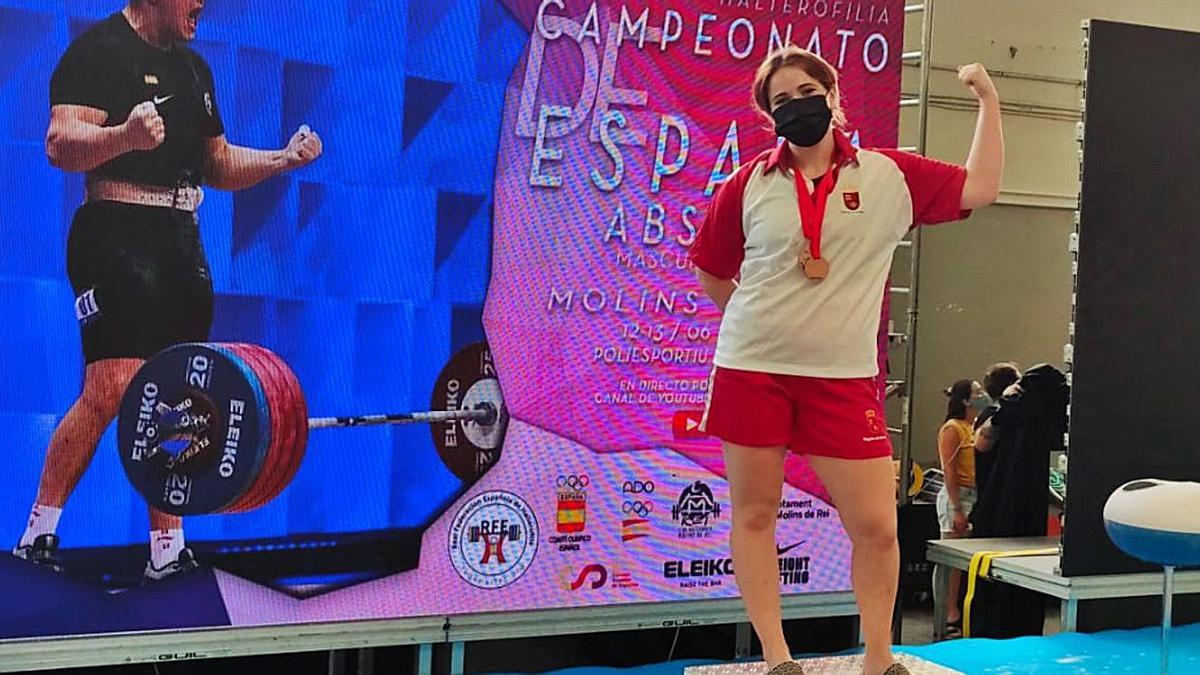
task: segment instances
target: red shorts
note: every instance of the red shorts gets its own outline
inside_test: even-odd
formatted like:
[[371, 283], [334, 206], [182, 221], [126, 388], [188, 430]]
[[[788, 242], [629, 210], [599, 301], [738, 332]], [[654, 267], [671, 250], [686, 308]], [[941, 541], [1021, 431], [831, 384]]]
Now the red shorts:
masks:
[[870, 459], [893, 456], [876, 378], [832, 379], [782, 375], [729, 369], [717, 367], [712, 376], [702, 430], [727, 442], [750, 447], [785, 447], [797, 453], [848, 459]]

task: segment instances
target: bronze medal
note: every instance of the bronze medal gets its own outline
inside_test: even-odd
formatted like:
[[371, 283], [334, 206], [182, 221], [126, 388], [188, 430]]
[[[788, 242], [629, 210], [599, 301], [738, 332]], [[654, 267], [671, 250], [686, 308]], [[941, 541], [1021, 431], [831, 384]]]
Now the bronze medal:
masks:
[[830, 268], [828, 260], [820, 258], [812, 258], [806, 256], [801, 263], [802, 270], [807, 278], [816, 281], [823, 280], [828, 276]]

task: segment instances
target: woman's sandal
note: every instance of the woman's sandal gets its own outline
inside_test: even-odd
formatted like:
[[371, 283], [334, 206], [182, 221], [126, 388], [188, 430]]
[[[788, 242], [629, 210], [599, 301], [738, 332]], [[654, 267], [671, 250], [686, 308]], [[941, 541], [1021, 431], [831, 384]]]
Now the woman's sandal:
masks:
[[880, 675], [911, 675], [910, 671], [905, 666], [898, 662], [896, 662], [890, 666]]
[[953, 622], [946, 622], [944, 630], [944, 639], [958, 639], [963, 637], [962, 632], [962, 618]]
[[781, 663], [768, 671], [767, 675], [804, 675], [804, 671], [801, 665], [794, 661], [788, 661]]

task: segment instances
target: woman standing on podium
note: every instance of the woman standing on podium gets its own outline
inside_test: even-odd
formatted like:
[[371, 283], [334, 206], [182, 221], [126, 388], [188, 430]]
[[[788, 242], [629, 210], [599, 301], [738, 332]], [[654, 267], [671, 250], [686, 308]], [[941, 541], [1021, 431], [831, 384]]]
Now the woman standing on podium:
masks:
[[787, 451], [803, 454], [826, 486], [853, 545], [852, 578], [866, 640], [865, 675], [907, 673], [891, 654], [891, 628], [899, 565], [892, 449], [875, 380], [878, 374], [877, 338], [883, 297], [894, 250], [912, 227], [965, 219], [973, 209], [992, 203], [998, 195], [1004, 157], [999, 101], [986, 69], [976, 63], [959, 69], [959, 78], [981, 103], [974, 139], [964, 167], [890, 149], [866, 150], [853, 147], [845, 133], [836, 70], [820, 56], [791, 45], [771, 53], [754, 74], [753, 97], [757, 111], [771, 120], [782, 142], [741, 167], [716, 193], [690, 253], [703, 289], [723, 313], [703, 428], [722, 440], [733, 507], [732, 550], [737, 582], [772, 675], [792, 675], [803, 671], [792, 659], [782, 628], [775, 531]]

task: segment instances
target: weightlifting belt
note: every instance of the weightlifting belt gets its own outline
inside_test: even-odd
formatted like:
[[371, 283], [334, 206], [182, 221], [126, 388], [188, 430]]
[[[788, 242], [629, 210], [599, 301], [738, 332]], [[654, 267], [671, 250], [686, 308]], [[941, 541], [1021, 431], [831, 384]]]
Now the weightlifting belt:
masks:
[[128, 181], [103, 178], [88, 179], [86, 189], [86, 202], [109, 201], [136, 205], [174, 209], [187, 212], [195, 212], [203, 200], [203, 193], [200, 187], [183, 185], [173, 187], [152, 185]]

